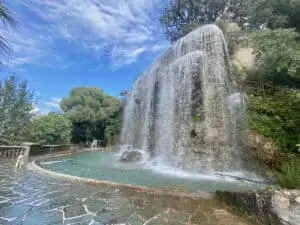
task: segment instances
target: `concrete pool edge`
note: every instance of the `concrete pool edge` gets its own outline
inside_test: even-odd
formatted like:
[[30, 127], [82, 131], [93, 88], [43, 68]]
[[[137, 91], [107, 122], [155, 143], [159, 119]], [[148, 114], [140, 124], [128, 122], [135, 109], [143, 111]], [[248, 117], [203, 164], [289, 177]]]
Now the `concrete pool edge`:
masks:
[[[88, 178], [70, 175], [68, 174], [60, 173], [49, 170], [42, 168], [39, 164], [40, 159], [36, 159], [28, 164], [29, 168], [41, 173], [49, 175], [53, 177], [62, 179], [66, 179], [73, 182], [77, 182], [84, 183], [92, 185], [97, 185], [107, 187], [116, 188], [122, 190], [128, 190], [137, 192], [157, 195], [162, 196], [168, 196], [184, 198], [214, 198], [215, 194], [210, 192], [198, 191], [194, 193], [179, 189], [180, 188], [166, 187], [160, 187], [156, 188], [139, 185], [135, 185], [116, 182], [104, 180]], [[53, 158], [50, 156], [46, 158]]]

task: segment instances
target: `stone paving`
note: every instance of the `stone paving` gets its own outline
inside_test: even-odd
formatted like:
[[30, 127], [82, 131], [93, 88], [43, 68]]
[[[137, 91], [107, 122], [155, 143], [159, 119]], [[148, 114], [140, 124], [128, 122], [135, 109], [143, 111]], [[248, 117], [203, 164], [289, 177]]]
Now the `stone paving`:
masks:
[[115, 188], [106, 188], [102, 187], [70, 182], [50, 177], [28, 169], [24, 169], [20, 171], [15, 171], [14, 166], [15, 161], [10, 161], [4, 160], [0, 160], [0, 225], [53, 225], [60, 224], [93, 225], [110, 225], [114, 224], [139, 225], [183, 225], [187, 224], [196, 225], [250, 225], [251, 223], [243, 218], [234, 214], [222, 204], [212, 199], [205, 198], [201, 199], [197, 199], [174, 197], [166, 197], [134, 192], [122, 191]]

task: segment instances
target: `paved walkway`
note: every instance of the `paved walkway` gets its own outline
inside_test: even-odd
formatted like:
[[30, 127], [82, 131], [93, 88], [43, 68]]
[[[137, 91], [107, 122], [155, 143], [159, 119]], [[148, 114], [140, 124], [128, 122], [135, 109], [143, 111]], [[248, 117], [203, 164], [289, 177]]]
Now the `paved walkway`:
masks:
[[132, 192], [122, 192], [117, 189], [106, 188], [77, 183], [73, 183], [49, 177], [28, 169], [15, 172], [14, 167], [14, 162], [0, 159], [0, 225], [45, 225], [68, 224], [84, 225], [109, 224], [144, 225], [182, 225], [187, 224], [198, 225], [250, 225], [250, 223], [244, 219], [233, 214], [221, 204], [212, 199], [203, 199], [199, 200], [191, 199], [181, 199], [178, 197], [163, 197]]

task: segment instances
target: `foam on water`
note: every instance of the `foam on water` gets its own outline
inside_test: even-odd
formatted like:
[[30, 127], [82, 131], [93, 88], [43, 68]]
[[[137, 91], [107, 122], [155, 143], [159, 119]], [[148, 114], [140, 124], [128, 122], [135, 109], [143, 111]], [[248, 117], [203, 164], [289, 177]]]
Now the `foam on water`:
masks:
[[58, 163], [62, 163], [65, 161], [49, 161], [47, 162], [41, 162], [41, 165], [49, 165]]
[[[252, 172], [247, 171], [243, 170], [226, 172], [222, 171], [215, 171], [214, 173], [210, 173], [206, 171], [189, 171], [181, 169], [176, 168], [170, 163], [161, 162], [162, 158], [161, 157], [157, 157], [150, 159], [148, 153], [143, 150], [134, 149], [134, 151], [140, 151], [142, 155], [142, 159], [140, 162], [128, 163], [119, 163], [115, 164], [115, 168], [121, 168], [125, 170], [129, 169], [136, 169], [141, 168], [146, 170], [150, 170], [154, 173], [161, 175], [166, 175], [169, 177], [179, 178], [183, 178], [191, 180], [207, 180], [214, 181], [216, 180], [228, 182], [239, 182], [241, 181], [246, 183], [249, 182], [259, 183], [266, 184], [264, 178], [263, 178]], [[123, 154], [119, 152], [114, 155], [117, 161], [120, 157]], [[124, 147], [121, 147], [124, 153]]]

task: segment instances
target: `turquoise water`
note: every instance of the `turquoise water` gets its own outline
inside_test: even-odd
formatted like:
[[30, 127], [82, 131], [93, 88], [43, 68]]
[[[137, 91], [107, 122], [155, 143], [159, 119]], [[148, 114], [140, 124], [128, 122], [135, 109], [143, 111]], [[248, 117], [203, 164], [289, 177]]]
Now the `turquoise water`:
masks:
[[238, 180], [231, 177], [205, 174], [193, 174], [171, 168], [159, 167], [151, 166], [147, 163], [122, 163], [118, 161], [118, 157], [114, 153], [96, 152], [84, 152], [71, 155], [56, 157], [40, 162], [41, 166], [46, 169], [61, 173], [88, 178], [98, 179], [122, 183], [146, 186], [151, 187], [164, 187], [168, 186], [173, 187], [183, 187], [190, 191], [195, 191], [199, 190], [212, 192], [216, 190], [233, 190], [246, 189], [261, 188], [265, 185], [243, 180]]
[[85, 225], [116, 224], [139, 225], [145, 224], [158, 225], [166, 224], [171, 225], [188, 224], [225, 225], [232, 224], [255, 225], [241, 215], [235, 214], [223, 204], [213, 198], [180, 198], [176, 196], [169, 196], [157, 195], [128, 191], [125, 188], [118, 191], [113, 187], [106, 187], [75, 182], [70, 182], [49, 176], [44, 176], [34, 170], [31, 166], [15, 170], [15, 159], [0, 159], [0, 225], [55, 225], [68, 224]]

